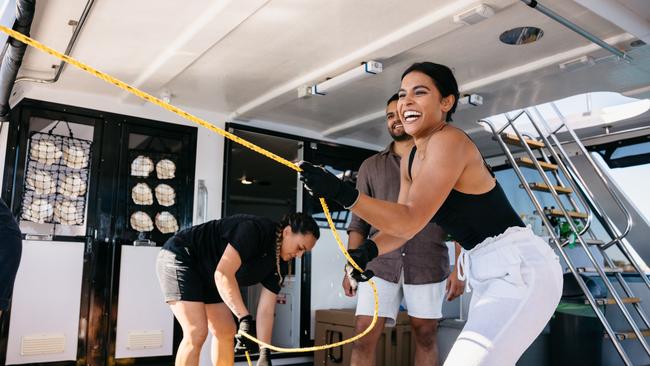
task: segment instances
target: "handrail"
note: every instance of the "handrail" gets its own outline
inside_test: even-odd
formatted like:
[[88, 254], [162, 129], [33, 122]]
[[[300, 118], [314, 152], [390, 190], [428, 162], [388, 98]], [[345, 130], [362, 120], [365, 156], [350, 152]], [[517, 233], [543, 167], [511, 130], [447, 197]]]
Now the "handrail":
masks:
[[[630, 231], [632, 227], [632, 216], [616, 193], [609, 186], [605, 177], [600, 169], [596, 164], [584, 145], [580, 143], [580, 140], [573, 129], [566, 123], [566, 119], [554, 103], [551, 103], [551, 106], [562, 122], [571, 137], [603, 183], [605, 183], [605, 187], [625, 216], [626, 218], [626, 226], [624, 232], [619, 234], [618, 240], [623, 239]], [[558, 139], [553, 135], [556, 145], [559, 145], [560, 150], [564, 151], [560, 144]], [[591, 196], [594, 197], [594, 195], [586, 184], [585, 187]], [[611, 224], [613, 224], [616, 229], [619, 229], [612, 221]], [[610, 221], [608, 216], [604, 216]], [[542, 119], [545, 124], [547, 123]]]
[[[593, 212], [588, 208], [590, 207], [588, 203], [582, 195], [578, 194], [577, 196], [588, 215], [586, 222], [584, 226], [580, 231], [576, 231], [577, 235], [582, 235], [588, 231], [591, 225], [593, 218]], [[548, 149], [562, 171], [574, 191], [578, 192], [578, 187], [572, 179], [566, 166], [553, 149]], [[523, 110], [537, 132], [544, 142], [545, 145], [550, 147], [551, 146], [550, 142], [543, 133], [532, 118], [532, 117], [527, 110]], [[572, 201], [573, 206], [577, 209], [576, 205]]]
[[[95, 0], [87, 0], [86, 4], [79, 19], [77, 20], [74, 31], [69, 41], [65, 51], [65, 55], [70, 55], [79, 35], [94, 4]], [[41, 83], [48, 84], [56, 83], [59, 79], [66, 65], [65, 61], [61, 61], [57, 68], [54, 77], [50, 79], [42, 79], [24, 76], [16, 79], [13, 83], [16, 83], [24, 81]]]
[[500, 135], [507, 127], [511, 126], [513, 122], [521, 116], [524, 112], [524, 110], [521, 110], [515, 117], [511, 118], [510, 117], [507, 113], [506, 116], [507, 121], [508, 119], [508, 123], [507, 123], [498, 130], [495, 134]]
[[[633, 365], [633, 364], [616, 336], [616, 332], [611, 327], [583, 279], [578, 273], [576, 268], [568, 256], [564, 251], [558, 238], [552, 230], [548, 230], [551, 239], [558, 249], [559, 253], [567, 264], [569, 268], [594, 311], [596, 315], [603, 325], [607, 334], [608, 334], [613, 345], [621, 357], [625, 365]], [[531, 189], [526, 183], [526, 180], [517, 164], [513, 155], [510, 151], [492, 123], [486, 119], [482, 119], [477, 122], [486, 124], [490, 128], [499, 144], [506, 155], [519, 179], [524, 183], [523, 187], [526, 191], [538, 212], [543, 212], [543, 209]], [[540, 215], [543, 222], [549, 228], [553, 226], [545, 215]], [[535, 159], [532, 159], [537, 168], [540, 168]], [[595, 265], [596, 269], [599, 266]]]
[[[629, 312], [623, 303], [620, 296], [595, 258], [584, 240], [581, 236], [575, 237], [584, 250], [586, 255], [594, 266], [595, 270], [599, 274], [610, 294], [614, 299], [619, 309], [637, 337], [645, 352], [650, 356], [650, 346], [646, 341], [644, 336]], [[542, 179], [550, 188], [550, 192], [557, 203], [558, 207], [566, 218], [571, 230], [576, 233], [578, 232], [577, 228], [571, 219], [554, 187], [546, 174], [542, 174]], [[535, 157], [529, 145], [522, 143], [523, 147], [531, 157]], [[520, 140], [523, 141], [523, 136], [519, 130], [515, 127], [513, 122], [512, 126], [515, 133]], [[543, 171], [537, 160], [533, 158], [533, 162], [539, 171]]]
[[[605, 214], [603, 209], [597, 202], [593, 193], [577, 170], [566, 151], [555, 134], [550, 134], [556, 147], [569, 167], [572, 173], [571, 175], [577, 182], [581, 184], [582, 192], [589, 196], [590, 206], [603, 221], [602, 223], [605, 229], [612, 238], [608, 243], [601, 246], [604, 250], [617, 243], [617, 246], [639, 274], [646, 286], [650, 289], [650, 279], [644, 275], [645, 271], [638, 263], [623, 241], [624, 237], [629, 233], [631, 223], [629, 221], [625, 234], [621, 233], [617, 225]], [[581, 142], [577, 139], [577, 135], [574, 133], [571, 135], [575, 144], [582, 148], [589, 161], [594, 164], [594, 168], [609, 191], [613, 197], [615, 193], [610, 190], [601, 174], [603, 172], [595, 164]], [[537, 108], [532, 107], [539, 119], [544, 125], [546, 129], [550, 131], [550, 127]], [[556, 111], [562, 119], [561, 128], [555, 130], [556, 132], [565, 126], [569, 131], [570, 129], [560, 112]], [[639, 312], [644, 321], [650, 325], [642, 312]], [[629, 215], [629, 211], [622, 206], [624, 214]], [[529, 119], [536, 125], [531, 115], [527, 111]], [[548, 147], [552, 146], [547, 140]], [[548, 149], [554, 153], [554, 149]], [[552, 103], [555, 108], [557, 107]]]

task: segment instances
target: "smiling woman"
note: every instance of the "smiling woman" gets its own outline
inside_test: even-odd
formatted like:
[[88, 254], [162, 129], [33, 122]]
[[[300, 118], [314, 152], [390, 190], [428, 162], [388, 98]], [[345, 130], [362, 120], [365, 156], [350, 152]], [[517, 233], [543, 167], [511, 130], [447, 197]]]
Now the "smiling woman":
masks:
[[[157, 260], [157, 273], [165, 299], [183, 329], [183, 338], [177, 352], [176, 365], [197, 365], [201, 348], [206, 338], [208, 330], [215, 336], [218, 346], [214, 357], [224, 364], [232, 364], [234, 357], [233, 350], [249, 350], [256, 345], [244, 337], [237, 338], [237, 344], [234, 349], [233, 340], [238, 329], [250, 333], [252, 326], [252, 318], [242, 299], [239, 287], [261, 283], [264, 287], [258, 304], [257, 335], [260, 340], [270, 343], [276, 299], [282, 285], [281, 261], [289, 261], [313, 249], [319, 236], [319, 228], [312, 217], [301, 213], [293, 213], [285, 216], [278, 224], [266, 218], [252, 215], [236, 215], [212, 221], [180, 231], [165, 243]], [[269, 349], [261, 348], [258, 365], [268, 365], [270, 354]], [[236, 325], [233, 319], [233, 313], [238, 320]]]
[[[547, 244], [524, 225], [510, 204], [491, 170], [472, 141], [463, 131], [448, 124], [456, 107], [459, 94], [457, 83], [448, 66], [428, 62], [415, 63], [403, 73], [397, 109], [404, 121], [404, 130], [415, 139], [409, 159], [402, 159], [400, 191], [397, 203], [375, 199], [358, 191], [324, 170], [305, 162], [301, 164], [303, 181], [315, 195], [336, 200], [380, 231], [372, 240], [368, 239], [357, 249], [349, 251], [351, 256], [362, 269], [375, 257], [399, 248], [431, 221], [437, 223], [463, 247], [459, 262], [458, 276], [460, 280], [468, 279], [473, 292], [467, 323], [450, 352], [444, 365], [513, 365], [543, 329], [556, 307], [562, 291], [562, 273], [557, 257]], [[372, 273], [365, 273], [361, 278], [368, 280]]]

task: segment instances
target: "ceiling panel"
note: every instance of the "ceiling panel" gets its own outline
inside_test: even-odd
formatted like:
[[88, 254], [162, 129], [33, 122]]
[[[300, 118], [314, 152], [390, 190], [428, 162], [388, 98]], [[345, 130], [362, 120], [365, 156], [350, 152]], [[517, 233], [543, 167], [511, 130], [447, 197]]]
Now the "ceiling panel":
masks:
[[[387, 98], [398, 88], [401, 72], [414, 61], [431, 60], [452, 66], [461, 85], [468, 85], [485, 96], [486, 106], [458, 114], [457, 125], [467, 129], [474, 128], [476, 118], [524, 105], [566, 97], [577, 90], [596, 87], [606, 90], [625, 90], [648, 86], [647, 46], [638, 49], [632, 65], [619, 65], [613, 60], [606, 60], [589, 70], [562, 72], [557, 65], [565, 55], [581, 47], [592, 47], [588, 53], [598, 58], [609, 55], [553, 20], [515, 0], [486, 0], [498, 12], [491, 18], [472, 26], [453, 24], [451, 13], [461, 4], [475, 4], [479, 1], [414, 0], [405, 2], [395, 0], [375, 1], [233, 0], [229, 1], [197, 0], [187, 3], [168, 0], [96, 1], [72, 56], [125, 81], [132, 82], [140, 77], [210, 9], [223, 2], [225, 8], [211, 22], [239, 17], [243, 20], [222, 37], [217, 37], [208, 25], [187, 41], [214, 42], [205, 52], [187, 53], [181, 48], [171, 56], [185, 59], [184, 65], [165, 87], [173, 93], [173, 104], [228, 114], [265, 95], [273, 95], [242, 115], [244, 119], [275, 122], [322, 132], [336, 126], [383, 110]], [[32, 33], [34, 37], [60, 50], [64, 50], [71, 33], [68, 20], [78, 18], [85, 4], [84, 0], [50, 0], [39, 3]], [[355, 82], [326, 96], [299, 100], [293, 83], [311, 77], [313, 82], [333, 76], [357, 65], [370, 57], [378, 57], [386, 69], [382, 74]], [[601, 38], [624, 35], [622, 30], [572, 1], [548, 0], [543, 3]], [[68, 66], [56, 87], [116, 96], [118, 103], [130, 103], [118, 89]], [[511, 46], [500, 43], [498, 37], [502, 31], [525, 24], [541, 27], [546, 34], [539, 42], [522, 46]], [[371, 121], [351, 130], [344, 137], [378, 145], [388, 142], [384, 129]], [[29, 50], [20, 74], [53, 75], [51, 57]], [[545, 59], [554, 61], [487, 83], [485, 78], [522, 68]], [[405, 29], [434, 15], [445, 13], [412, 36]], [[618, 0], [633, 10], [643, 6], [647, 0]], [[260, 8], [242, 17], [243, 4], [262, 3]], [[151, 75], [150, 80], [169, 78], [171, 74]], [[385, 47], [369, 47], [385, 40]], [[162, 90], [150, 90], [146, 90], [158, 96]], [[592, 80], [595, 71], [603, 77]], [[619, 47], [629, 48], [629, 40]]]
[[[181, 99], [190, 103], [188, 91], [195, 88], [206, 93], [199, 95], [191, 95], [192, 103], [233, 110], [280, 85], [339, 59], [400, 28], [437, 8], [446, 4], [445, 0], [419, 0], [409, 1], [407, 6], [396, 0], [378, 2], [369, 0], [358, 1], [334, 0], [324, 2], [296, 0], [273, 0], [258, 12], [170, 84], [170, 89], [175, 90]], [[329, 77], [359, 64], [364, 59], [359, 59], [353, 63], [345, 65]]]
[[646, 19], [650, 23], [650, 5], [647, 0], [617, 0], [629, 9]]

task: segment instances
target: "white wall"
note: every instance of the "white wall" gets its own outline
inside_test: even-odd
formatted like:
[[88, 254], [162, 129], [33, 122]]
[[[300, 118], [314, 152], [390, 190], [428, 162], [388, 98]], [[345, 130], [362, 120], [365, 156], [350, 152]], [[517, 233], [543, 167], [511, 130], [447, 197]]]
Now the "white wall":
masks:
[[[6, 365], [72, 360], [76, 359], [77, 351], [84, 244], [78, 243], [34, 241], [24, 240], [21, 264], [17, 274], [14, 288], [6, 358]], [[21, 354], [21, 345], [24, 337], [34, 337], [38, 338], [51, 337], [63, 338], [63, 345], [56, 351], [47, 348], [50, 343], [45, 341], [40, 349], [44, 354], [25, 355]]]
[[[344, 273], [344, 266], [347, 261], [340, 249], [330, 229], [322, 229], [320, 239], [312, 252], [311, 293], [311, 337], [313, 340], [315, 328], [315, 311], [322, 309], [331, 309], [356, 308], [356, 297], [347, 297], [343, 291], [342, 286], [342, 281]], [[338, 230], [338, 234], [344, 246], [347, 246], [348, 235], [346, 231], [342, 230]]]
[[[118, 303], [118, 313], [116, 329], [115, 359], [173, 355], [173, 315], [162, 294], [159, 288], [158, 279], [153, 269], [156, 267], [156, 260], [161, 248], [141, 246], [123, 246], [121, 256], [120, 275]], [[130, 336], [139, 334], [160, 334], [161, 343], [148, 343], [148, 346], [133, 346], [129, 340]], [[149, 267], [150, 271], [142, 270]]]

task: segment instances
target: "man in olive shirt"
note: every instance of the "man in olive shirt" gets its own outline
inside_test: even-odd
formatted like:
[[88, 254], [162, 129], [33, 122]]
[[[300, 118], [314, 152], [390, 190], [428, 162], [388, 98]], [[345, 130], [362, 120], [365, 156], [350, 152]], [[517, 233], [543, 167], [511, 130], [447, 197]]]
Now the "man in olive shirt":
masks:
[[[354, 343], [351, 361], [351, 366], [375, 366], [376, 347], [384, 326], [393, 326], [403, 300], [406, 305], [415, 337], [415, 365], [438, 365], [438, 353], [436, 337], [438, 321], [442, 316], [442, 299], [452, 300], [464, 291], [464, 283], [458, 280], [455, 270], [450, 277], [448, 251], [445, 241], [446, 233], [438, 226], [429, 222], [424, 229], [399, 249], [381, 256], [370, 262], [367, 268], [374, 272], [378, 291], [379, 303], [378, 321], [371, 333]], [[400, 156], [407, 156], [414, 144], [411, 136], [406, 134], [397, 111], [397, 93], [387, 101], [386, 115], [388, 132], [394, 140], [387, 149], [366, 159], [360, 167], [357, 179], [357, 190], [376, 198], [395, 202], [398, 198], [400, 183]], [[374, 302], [372, 290], [366, 282], [360, 282], [359, 287], [355, 326], [357, 334], [367, 328], [371, 322], [374, 309]], [[354, 214], [348, 230], [348, 249], [356, 249], [368, 236], [372, 237], [378, 231]], [[343, 287], [347, 296], [354, 296], [356, 289], [352, 288], [346, 275], [344, 276]], [[460, 251], [457, 245], [456, 254]]]

